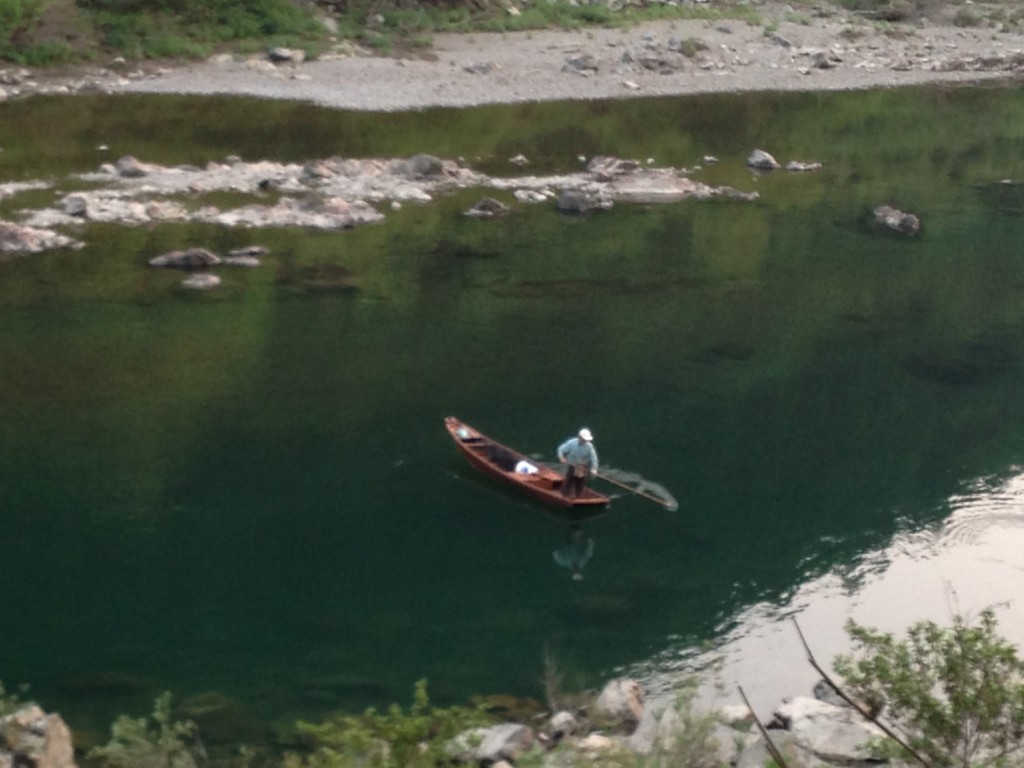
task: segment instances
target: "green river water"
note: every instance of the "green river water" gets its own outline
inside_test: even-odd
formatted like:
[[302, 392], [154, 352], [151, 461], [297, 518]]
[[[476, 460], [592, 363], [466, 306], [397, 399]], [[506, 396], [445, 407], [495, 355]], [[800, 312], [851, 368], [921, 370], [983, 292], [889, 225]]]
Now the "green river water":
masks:
[[[979, 530], [1012, 540], [1024, 519], [1013, 485], [1024, 456], [1024, 95], [1014, 88], [733, 96], [499, 107], [375, 116], [253, 100], [147, 97], [34, 99], [0, 104], [0, 182], [44, 178], [67, 191], [75, 174], [127, 153], [149, 162], [399, 156], [424, 151], [511, 176], [508, 158], [522, 152], [537, 172], [576, 170], [579, 155], [610, 154], [687, 167], [718, 157], [693, 177], [760, 193], [756, 202], [692, 201], [666, 205], [622, 205], [583, 219], [560, 216], [552, 204], [518, 205], [506, 218], [479, 222], [460, 214], [484, 193], [470, 191], [386, 212], [386, 222], [341, 233], [224, 230], [206, 226], [86, 227], [87, 248], [0, 261], [0, 681], [31, 684], [30, 694], [83, 728], [97, 728], [118, 711], [143, 712], [162, 689], [182, 698], [213, 690], [229, 695], [265, 721], [409, 700], [414, 681], [426, 676], [436, 702], [462, 702], [471, 694], [540, 695], [545, 653], [555, 657], [568, 682], [588, 686], [627, 672], [662, 690], [699, 659], [704, 644], [753, 638], [780, 613], [799, 612], [801, 591], [825, 578], [843, 579], [835, 625], [858, 603], [865, 578], [899, 559], [921, 566], [943, 553], [967, 559], [962, 576], [911, 568], [899, 580], [926, 593], [939, 579], [983, 602], [1004, 597], [971, 566], [994, 557]], [[457, 455], [442, 426], [453, 414], [526, 453], [551, 460], [556, 445], [584, 424], [592, 429], [604, 464], [663, 485], [680, 503], [675, 513], [628, 494], [583, 527], [594, 552], [578, 582], [552, 556], [570, 536], [570, 523], [483, 480]], [[220, 251], [255, 242], [272, 249], [259, 269], [225, 272], [222, 287], [202, 296], [182, 292], [179, 275], [146, 267], [148, 258], [172, 248], [200, 244]], [[924, 223], [918, 238], [902, 239], [871, 227], [870, 210], [883, 202], [914, 212]], [[743, 163], [756, 146], [786, 160], [822, 161], [818, 173], [753, 175]], [[2, 218], [53, 197], [53, 188], [0, 201]], [[796, 692], [745, 680], [762, 701]], [[902, 604], [878, 614], [899, 626], [916, 615]], [[752, 648], [737, 663], [778, 667]], [[974, 521], [944, 536], [958, 510]]]

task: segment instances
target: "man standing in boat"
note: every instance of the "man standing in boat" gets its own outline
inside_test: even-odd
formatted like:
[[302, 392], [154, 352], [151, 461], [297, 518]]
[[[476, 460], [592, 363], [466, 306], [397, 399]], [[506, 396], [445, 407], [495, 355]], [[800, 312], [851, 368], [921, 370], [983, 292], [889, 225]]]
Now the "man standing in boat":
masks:
[[569, 439], [558, 447], [557, 454], [560, 462], [567, 465], [567, 472], [562, 489], [563, 494], [570, 498], [578, 498], [583, 492], [587, 477], [596, 475], [598, 468], [598, 458], [596, 450], [593, 445], [593, 436], [589, 429], [585, 427], [579, 430], [578, 435]]

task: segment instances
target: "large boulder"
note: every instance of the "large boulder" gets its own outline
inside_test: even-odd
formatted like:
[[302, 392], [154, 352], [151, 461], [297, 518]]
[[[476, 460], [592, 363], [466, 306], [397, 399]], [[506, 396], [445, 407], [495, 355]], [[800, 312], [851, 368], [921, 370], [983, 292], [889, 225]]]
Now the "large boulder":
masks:
[[750, 167], [759, 170], [772, 170], [777, 169], [781, 166], [776, 159], [766, 151], [759, 149], [754, 149], [748, 157], [746, 164]]
[[798, 746], [827, 762], [846, 764], [857, 762], [880, 760], [882, 756], [872, 744], [877, 744], [884, 734], [878, 726], [864, 720], [862, 716], [853, 709], [836, 705], [810, 697], [795, 697], [775, 710], [774, 724], [780, 725], [790, 733]]
[[[794, 735], [786, 731], [770, 730], [770, 735], [774, 746], [782, 756], [788, 768], [834, 768], [826, 762], [812, 753], [802, 748], [796, 741]], [[764, 768], [764, 766], [776, 764], [774, 758], [768, 748], [764, 738], [760, 737], [741, 752], [735, 763], [735, 768]]]
[[595, 716], [600, 721], [627, 732], [633, 732], [644, 717], [644, 693], [639, 683], [629, 678], [617, 678], [608, 682], [599, 695], [595, 703]]
[[549, 721], [548, 728], [551, 735], [556, 741], [575, 734], [580, 729], [580, 725], [575, 715], [568, 711], [563, 710], [553, 714]]
[[13, 766], [20, 768], [75, 768], [73, 745], [70, 730], [58, 714], [47, 714], [36, 705], [28, 705], [9, 715], [0, 718], [0, 765]]
[[708, 713], [695, 719], [690, 715], [697, 714], [675, 706], [667, 708], [654, 722], [652, 727], [648, 725], [651, 715], [646, 712], [635, 732], [624, 741], [631, 750], [642, 754], [655, 753], [673, 757], [693, 765], [713, 765], [732, 766], [744, 748], [754, 740], [748, 728], [735, 729], [718, 720], [717, 713]]

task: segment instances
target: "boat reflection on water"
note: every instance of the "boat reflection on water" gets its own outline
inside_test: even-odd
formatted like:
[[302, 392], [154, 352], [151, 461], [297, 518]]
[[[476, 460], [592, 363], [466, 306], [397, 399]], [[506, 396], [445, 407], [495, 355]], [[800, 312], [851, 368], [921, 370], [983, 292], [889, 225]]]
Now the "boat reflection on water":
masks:
[[556, 563], [570, 571], [573, 580], [582, 580], [584, 568], [592, 557], [594, 550], [594, 541], [592, 537], [588, 536], [580, 522], [573, 522], [569, 526], [567, 539], [563, 545], [553, 551], [553, 556]]

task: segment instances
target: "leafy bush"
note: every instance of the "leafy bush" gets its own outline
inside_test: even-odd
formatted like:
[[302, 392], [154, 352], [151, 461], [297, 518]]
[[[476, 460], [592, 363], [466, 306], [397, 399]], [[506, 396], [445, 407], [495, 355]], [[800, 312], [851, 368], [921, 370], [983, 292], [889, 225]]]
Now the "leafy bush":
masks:
[[160, 0], [156, 3], [145, 0], [79, 0], [80, 5], [88, 11], [106, 46], [130, 56], [162, 57], [177, 56], [194, 58], [208, 54], [213, 47], [221, 43], [258, 39], [269, 45], [315, 39], [325, 32], [308, 13], [287, 0]]
[[0, 0], [0, 39], [9, 44], [17, 45], [41, 20], [44, 7], [43, 0]]
[[0, 0], [0, 57], [16, 59], [17, 55], [27, 47], [31, 34], [41, 21], [44, 9], [44, 0]]
[[322, 724], [298, 723], [298, 729], [312, 741], [312, 752], [302, 756], [291, 754], [286, 759], [284, 768], [346, 768], [355, 764], [371, 768], [432, 768], [445, 759], [444, 746], [456, 735], [468, 729], [492, 722], [482, 708], [435, 708], [430, 706], [426, 679], [416, 682], [413, 704], [407, 713], [395, 703], [383, 714], [372, 708], [361, 715], [338, 714]]
[[977, 27], [985, 24], [985, 18], [977, 11], [973, 9], [965, 7], [957, 8], [952, 20], [953, 24], [958, 27]]
[[698, 53], [708, 50], [708, 45], [703, 41], [698, 38], [690, 37], [680, 41], [679, 52], [683, 55], [691, 59], [696, 57]]
[[202, 756], [196, 745], [194, 724], [189, 721], [173, 721], [171, 715], [171, 693], [164, 693], [155, 700], [152, 716], [135, 719], [125, 716], [120, 717], [111, 725], [111, 739], [108, 744], [90, 750], [86, 756], [86, 764], [95, 768], [196, 768], [196, 758]]
[[1018, 658], [1016, 648], [996, 634], [997, 622], [993, 610], [985, 609], [976, 625], [957, 615], [951, 628], [943, 628], [930, 621], [917, 623], [909, 629], [905, 640], [849, 621], [847, 631], [856, 645], [853, 653], [836, 659], [836, 669], [845, 677], [852, 693], [877, 711], [879, 705], [884, 704], [886, 718], [901, 728], [907, 736], [909, 746], [937, 766], [957, 766], [961, 768], [1000, 765], [1024, 748], [1024, 662]]

